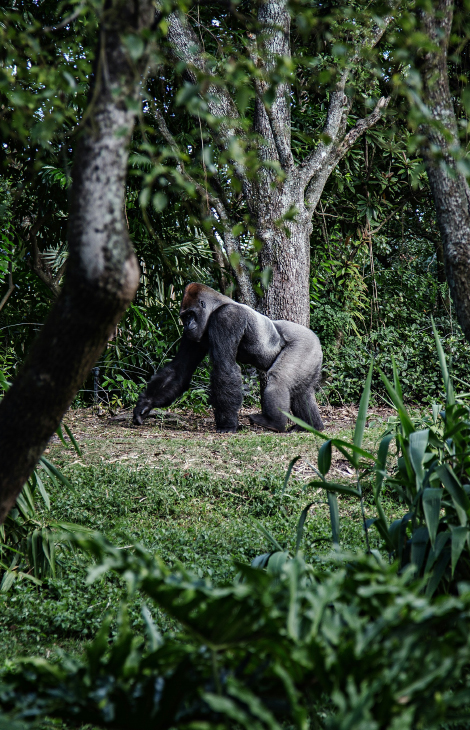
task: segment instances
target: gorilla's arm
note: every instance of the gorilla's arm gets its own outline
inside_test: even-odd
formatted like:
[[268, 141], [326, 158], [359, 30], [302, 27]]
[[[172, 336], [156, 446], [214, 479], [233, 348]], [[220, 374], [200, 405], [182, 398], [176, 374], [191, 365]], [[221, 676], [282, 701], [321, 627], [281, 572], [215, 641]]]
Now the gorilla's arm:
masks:
[[133, 420], [136, 425], [142, 425], [142, 419], [155, 407], [164, 407], [169, 405], [189, 387], [192, 376], [197, 367], [208, 352], [208, 345], [206, 337], [204, 342], [192, 342], [183, 334], [179, 349], [173, 360], [160, 371], [153, 376], [147, 385], [146, 389], [141, 393], [133, 413]]
[[212, 315], [209, 321], [208, 331], [209, 341], [209, 352], [213, 366], [211, 378], [211, 401], [213, 406], [217, 432], [236, 432], [238, 425], [238, 413], [243, 401], [241, 372], [236, 360], [238, 349], [246, 328], [246, 317], [244, 311], [236, 304], [230, 304], [217, 309]]

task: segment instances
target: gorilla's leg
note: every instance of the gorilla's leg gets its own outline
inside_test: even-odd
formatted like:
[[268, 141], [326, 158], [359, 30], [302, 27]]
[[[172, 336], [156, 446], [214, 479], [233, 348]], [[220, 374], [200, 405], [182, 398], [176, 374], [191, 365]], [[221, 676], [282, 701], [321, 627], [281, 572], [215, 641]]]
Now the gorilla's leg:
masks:
[[287, 424], [287, 416], [283, 414], [289, 413], [291, 402], [289, 390], [280, 373], [276, 371], [272, 372], [272, 367], [268, 373], [267, 384], [262, 397], [262, 414], [252, 414], [248, 417], [252, 423], [274, 431], [284, 432]]
[[243, 402], [242, 381], [240, 366], [236, 363], [236, 357], [240, 341], [243, 335], [244, 322], [234, 317], [234, 311], [222, 308], [213, 313], [209, 321], [208, 331], [209, 339], [209, 352], [213, 367], [211, 377], [211, 403], [213, 407], [217, 433], [236, 432], [238, 425], [238, 413]]
[[320, 430], [323, 426], [314, 395], [314, 389], [320, 380], [322, 361], [321, 347], [317, 336], [305, 327], [286, 321], [274, 321], [275, 325], [285, 341], [285, 345], [268, 372], [268, 384], [262, 402], [262, 415], [249, 416], [252, 421], [266, 427], [284, 431], [287, 419], [282, 413], [290, 410], [292, 414]]
[[[291, 405], [292, 414], [317, 430], [323, 430], [324, 427], [316, 401], [313, 386], [310, 392], [307, 391], [300, 394], [293, 394]], [[296, 425], [290, 430], [305, 430]]]

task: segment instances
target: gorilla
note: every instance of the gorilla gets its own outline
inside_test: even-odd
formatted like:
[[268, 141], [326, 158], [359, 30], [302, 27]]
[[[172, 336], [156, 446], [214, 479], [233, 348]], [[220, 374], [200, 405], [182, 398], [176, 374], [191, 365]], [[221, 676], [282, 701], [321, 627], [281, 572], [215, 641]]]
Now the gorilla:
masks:
[[319, 430], [324, 428], [316, 402], [314, 392], [320, 381], [322, 362], [322, 351], [318, 337], [306, 327], [284, 320], [273, 321], [247, 306], [239, 303], [203, 284], [191, 283], [185, 289], [180, 311], [184, 329], [179, 349], [172, 361], [151, 378], [145, 389], [140, 395], [133, 413], [134, 424], [139, 425], [152, 408], [168, 406], [189, 387], [193, 373], [208, 352], [212, 362], [211, 389], [211, 401], [214, 411], [217, 433], [236, 432], [238, 425], [238, 412], [242, 404], [242, 377], [238, 362], [251, 365], [267, 374], [267, 382], [262, 398], [262, 413], [249, 415], [251, 423], [279, 432], [286, 431], [287, 411]]

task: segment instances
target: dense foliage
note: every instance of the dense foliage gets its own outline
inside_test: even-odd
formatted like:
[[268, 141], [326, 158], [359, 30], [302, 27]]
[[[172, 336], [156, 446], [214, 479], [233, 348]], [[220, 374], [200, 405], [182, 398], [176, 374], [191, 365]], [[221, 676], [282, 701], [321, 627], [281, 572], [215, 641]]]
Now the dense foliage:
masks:
[[[88, 721], [102, 728], [234, 727], [279, 729], [287, 724], [294, 727], [361, 728], [468, 727], [470, 648], [467, 626], [470, 619], [470, 595], [468, 591], [470, 492], [468, 453], [469, 409], [456, 402], [440, 341], [435, 334], [447, 397], [446, 409], [433, 408], [432, 423], [425, 429], [412, 421], [403, 404], [397, 370], [393, 384], [381, 376], [397, 410], [396, 469], [387, 458], [394, 434], [386, 434], [374, 455], [363, 448], [372, 370], [370, 366], [352, 442], [326, 437], [318, 456], [319, 482], [312, 483], [328, 492], [335, 552], [327, 557], [329, 570], [306, 561], [301, 551], [304, 528], [311, 504], [304, 507], [298, 523], [294, 550], [287, 552], [260, 522], [259, 527], [272, 544], [273, 551], [257, 556], [250, 565], [239, 561], [235, 579], [220, 586], [181, 567], [173, 569], [139, 545], [117, 549], [101, 536], [77, 537], [76, 542], [97, 560], [88, 577], [91, 583], [111, 569], [125, 579], [130, 597], [137, 593], [159, 606], [179, 627], [178, 633], [161, 636], [145, 603], [142, 607], [145, 635], [138, 635], [131, 629], [125, 604], [119, 611], [116, 634], [110, 635], [112, 616], [107, 617], [82, 659], [63, 656], [53, 663], [34, 658], [16, 662], [3, 671], [0, 698], [1, 708], [24, 720], [47, 715], [63, 719], [73, 727]], [[374, 479], [373, 497], [378, 515], [364, 524], [366, 533], [374, 523], [383, 541], [382, 550], [368, 549], [368, 555], [340, 553], [337, 493], [363, 498], [362, 487], [371, 460]], [[334, 447], [340, 451], [357, 471], [357, 488], [326, 481]], [[382, 489], [393, 490], [403, 501], [406, 514], [389, 526], [381, 504]], [[386, 562], [383, 550], [396, 559]]]

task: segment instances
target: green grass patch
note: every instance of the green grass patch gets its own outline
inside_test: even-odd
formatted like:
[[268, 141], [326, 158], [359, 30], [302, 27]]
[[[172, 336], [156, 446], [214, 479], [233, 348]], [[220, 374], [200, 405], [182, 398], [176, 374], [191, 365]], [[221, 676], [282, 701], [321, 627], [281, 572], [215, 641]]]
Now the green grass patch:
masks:
[[[210, 576], [217, 582], [230, 581], [236, 573], [235, 561], [248, 563], [257, 555], [272, 549], [268, 539], [257, 529], [253, 519], [259, 520], [284, 548], [292, 549], [295, 543], [296, 527], [300, 512], [307, 503], [313, 502], [305, 527], [303, 549], [308, 560], [314, 561], [331, 550], [331, 530], [326, 493], [309, 486], [309, 480], [316, 478], [310, 464], [316, 464], [319, 440], [309, 434], [277, 435], [240, 433], [235, 436], [165, 432], [151, 425], [144, 431], [105, 426], [92, 419], [76, 428], [83, 453], [81, 457], [61, 444], [52, 444], [47, 458], [62, 469], [73, 485], [73, 491], [48, 483], [52, 505], [48, 519], [78, 523], [103, 533], [115, 544], [123, 546], [138, 542], [158, 554], [170, 565], [183, 564], [201, 576]], [[126, 592], [121, 579], [109, 574], [88, 586], [86, 582], [89, 557], [64, 552], [59, 555], [62, 573], [38, 588], [26, 581], [17, 581], [8, 593], [0, 595], [0, 662], [21, 655], [49, 655], [59, 647], [75, 653], [95, 634], [107, 612], [115, 612]], [[363, 549], [364, 545], [360, 507], [357, 500], [340, 497], [341, 547], [353, 550]], [[152, 606], [154, 620], [163, 634], [176, 627], [162, 612]], [[335, 479], [353, 485], [353, 479], [340, 460], [332, 465], [338, 470]], [[289, 460], [301, 454], [284, 495], [282, 489]], [[137, 599], [130, 607], [131, 620], [137, 627], [141, 625], [140, 603]], [[380, 424], [366, 431], [366, 441], [372, 446], [384, 429]], [[375, 534], [370, 534], [374, 545], [379, 546]], [[349, 431], [339, 435], [351, 437]]]

